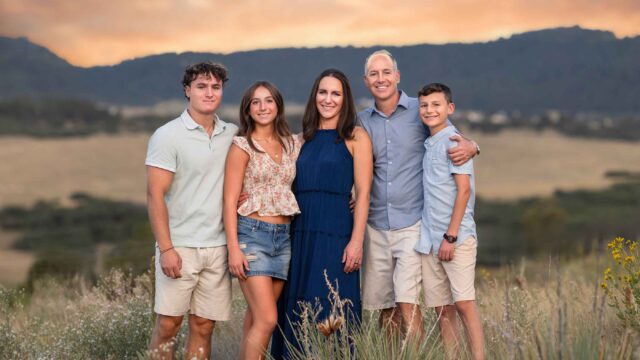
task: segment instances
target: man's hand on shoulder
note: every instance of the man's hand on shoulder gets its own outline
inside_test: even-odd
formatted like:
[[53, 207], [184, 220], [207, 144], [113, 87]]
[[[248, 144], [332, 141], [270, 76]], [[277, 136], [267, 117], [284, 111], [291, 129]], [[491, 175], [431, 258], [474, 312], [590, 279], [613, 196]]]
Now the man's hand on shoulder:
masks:
[[458, 134], [457, 134], [450, 137], [449, 140], [458, 142], [458, 145], [449, 149], [448, 152], [449, 157], [455, 166], [459, 166], [464, 164], [474, 157], [478, 152], [478, 148], [477, 144], [473, 141], [465, 138]]

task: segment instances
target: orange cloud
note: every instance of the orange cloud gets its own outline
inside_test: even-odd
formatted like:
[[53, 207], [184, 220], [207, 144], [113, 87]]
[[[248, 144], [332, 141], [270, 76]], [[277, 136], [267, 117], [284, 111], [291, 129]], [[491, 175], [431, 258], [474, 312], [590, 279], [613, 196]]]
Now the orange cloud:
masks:
[[454, 0], [439, 2], [412, 0], [399, 0], [390, 5], [388, 1], [307, 0], [299, 1], [273, 0], [237, 0], [232, 2], [217, 0], [87, 0], [80, 2], [61, 0], [0, 0], [0, 36], [24, 36], [50, 49], [74, 64], [85, 66], [112, 64], [127, 59], [158, 53], [192, 51], [223, 52], [288, 46], [403, 45], [407, 44], [485, 41], [535, 29], [577, 25], [584, 27], [611, 30], [618, 36], [634, 36], [640, 34], [640, 2], [633, 0], [563, 0], [551, 1], [529, 0], [496, 0], [489, 2]]

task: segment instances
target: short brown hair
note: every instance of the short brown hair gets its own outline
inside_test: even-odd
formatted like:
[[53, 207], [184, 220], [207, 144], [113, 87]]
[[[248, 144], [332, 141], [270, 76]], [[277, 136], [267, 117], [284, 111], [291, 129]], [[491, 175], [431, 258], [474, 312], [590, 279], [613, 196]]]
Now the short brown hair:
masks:
[[228, 70], [222, 64], [210, 62], [202, 62], [200, 63], [192, 64], [186, 67], [184, 73], [182, 81], [183, 88], [184, 87], [190, 86], [191, 82], [195, 80], [199, 75], [205, 75], [210, 74], [213, 76], [224, 85], [228, 79]]
[[447, 102], [452, 103], [453, 101], [452, 96], [452, 92], [448, 86], [441, 83], [433, 83], [426, 85], [420, 89], [418, 93], [418, 97], [427, 96], [433, 93], [443, 93]]

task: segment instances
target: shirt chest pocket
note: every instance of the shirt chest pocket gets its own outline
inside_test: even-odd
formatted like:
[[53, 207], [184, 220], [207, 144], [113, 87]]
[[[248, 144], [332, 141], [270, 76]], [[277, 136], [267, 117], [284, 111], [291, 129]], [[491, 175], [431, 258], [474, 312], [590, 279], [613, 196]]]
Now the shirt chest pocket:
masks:
[[446, 159], [446, 155], [444, 156], [441, 154], [434, 154], [430, 160], [430, 172], [429, 177], [431, 181], [438, 184], [446, 182], [451, 180], [452, 176], [450, 172], [449, 163], [448, 159]]

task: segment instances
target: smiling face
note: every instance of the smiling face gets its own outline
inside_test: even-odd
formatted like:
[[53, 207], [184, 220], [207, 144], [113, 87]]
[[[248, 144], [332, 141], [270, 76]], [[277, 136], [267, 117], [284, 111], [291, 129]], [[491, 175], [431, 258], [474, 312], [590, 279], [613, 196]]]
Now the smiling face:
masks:
[[382, 54], [374, 56], [368, 60], [368, 64], [364, 78], [365, 85], [369, 90], [376, 102], [381, 102], [392, 98], [398, 93], [398, 85], [400, 81], [400, 72], [394, 68], [394, 64], [392, 60], [389, 56]]
[[184, 88], [185, 94], [189, 101], [189, 108], [196, 113], [204, 115], [213, 115], [221, 103], [223, 91], [223, 83], [221, 81], [211, 74], [200, 74], [189, 85]]
[[334, 77], [328, 76], [324, 76], [319, 83], [318, 89], [316, 93], [316, 107], [319, 113], [321, 121], [338, 121], [344, 98], [342, 83]]
[[428, 126], [432, 135], [445, 128], [447, 119], [454, 112], [455, 108], [453, 103], [448, 102], [443, 92], [435, 92], [428, 95], [419, 97], [419, 113], [423, 123]]
[[278, 108], [275, 100], [272, 94], [267, 88], [260, 86], [254, 92], [250, 102], [249, 110], [249, 114], [257, 126], [265, 126], [272, 125], [278, 113]]

